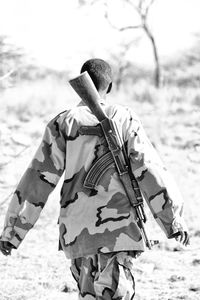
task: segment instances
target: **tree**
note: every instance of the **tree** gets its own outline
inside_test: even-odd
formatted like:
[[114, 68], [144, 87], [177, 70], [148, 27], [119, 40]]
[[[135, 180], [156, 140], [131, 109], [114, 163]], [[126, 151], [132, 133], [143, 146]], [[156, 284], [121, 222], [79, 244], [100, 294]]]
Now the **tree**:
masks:
[[[132, 24], [124, 27], [120, 27], [120, 28], [112, 24], [110, 20], [109, 15], [108, 9], [106, 9], [105, 13], [105, 17], [111, 25], [113, 27], [118, 30], [122, 32], [127, 30], [131, 30], [142, 29], [149, 40], [151, 44], [153, 52], [154, 64], [155, 64], [154, 81], [156, 87], [160, 87], [161, 75], [161, 70], [159, 57], [158, 52], [158, 48], [152, 31], [148, 23], [148, 18], [150, 9], [155, 1], [156, 0], [126, 0], [125, 2], [132, 8], [136, 11], [138, 15], [140, 20], [140, 24]], [[107, 7], [108, 0], [105, 1], [105, 6]]]
[[99, 0], [79, 0], [79, 3], [80, 7], [87, 5], [93, 5], [93, 6], [97, 3], [101, 3], [105, 8], [104, 13], [104, 17], [113, 28], [121, 32], [123, 32], [129, 30], [142, 30], [150, 42], [153, 52], [153, 56], [155, 68], [154, 75], [154, 82], [156, 87], [160, 87], [161, 75], [161, 70], [158, 49], [154, 35], [148, 23], [148, 18], [150, 10], [155, 0], [120, 0], [122, 3], [127, 5], [127, 10], [131, 9], [132, 10], [137, 13], [139, 21], [139, 23], [135, 25], [135, 20], [136, 19], [132, 18], [132, 24], [129, 25], [124, 27], [119, 27], [118, 25], [111, 21], [109, 6], [109, 3], [114, 3], [113, 0], [103, 0], [105, 1]]

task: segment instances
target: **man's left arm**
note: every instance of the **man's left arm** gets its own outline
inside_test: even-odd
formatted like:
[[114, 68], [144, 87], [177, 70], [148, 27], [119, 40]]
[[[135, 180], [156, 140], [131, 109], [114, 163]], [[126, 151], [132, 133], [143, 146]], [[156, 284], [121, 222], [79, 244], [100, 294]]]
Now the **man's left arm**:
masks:
[[189, 244], [189, 239], [188, 230], [183, 217], [183, 199], [172, 176], [164, 165], [156, 151], [150, 142], [139, 120], [138, 123], [137, 131], [132, 130], [129, 140], [129, 154], [131, 162], [132, 170], [137, 180], [143, 195], [154, 217], [168, 238], [175, 238], [185, 245]]

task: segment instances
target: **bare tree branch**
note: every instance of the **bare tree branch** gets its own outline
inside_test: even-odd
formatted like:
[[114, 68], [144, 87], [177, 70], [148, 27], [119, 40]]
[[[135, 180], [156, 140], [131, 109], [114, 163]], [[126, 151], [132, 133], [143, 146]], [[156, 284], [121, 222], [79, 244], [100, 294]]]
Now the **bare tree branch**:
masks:
[[0, 81], [2, 81], [7, 78], [11, 76], [10, 75], [14, 73], [16, 71], [14, 70], [10, 70], [9, 72], [0, 77]]
[[125, 27], [119, 28], [119, 31], [123, 31], [133, 29], [141, 29], [142, 27], [142, 25], [132, 25], [134, 26], [129, 25], [131, 26], [127, 26]]
[[143, 28], [149, 39], [151, 43], [153, 50], [154, 59], [155, 63], [155, 76], [154, 74], [155, 79], [155, 83], [156, 87], [159, 87], [160, 85], [160, 80], [161, 74], [159, 57], [156, 44], [155, 39], [152, 33], [146, 23], [144, 23]]
[[143, 29], [146, 35], [150, 41], [152, 46], [154, 58], [155, 66], [155, 76], [154, 74], [155, 79], [155, 83], [156, 87], [160, 87], [160, 78], [161, 76], [159, 57], [156, 42], [153, 34], [147, 22], [147, 19], [149, 11], [155, 0], [150, 0], [149, 2], [146, 0], [140, 0], [136, 4], [134, 0], [126, 0], [126, 2], [130, 4], [135, 10], [138, 14], [141, 20], [141, 25], [131, 25], [120, 29], [120, 31], [124, 31], [130, 29], [139, 29], [139, 28]]
[[[151, 0], [147, 5], [142, 8], [143, 12], [143, 14], [147, 16], [151, 7], [155, 1], [156, 0]], [[146, 1], [143, 0], [142, 2], [145, 4]]]
[[108, 11], [108, 7], [107, 2], [104, 2], [105, 10], [104, 16], [107, 21], [111, 27], [117, 30], [122, 32], [123, 31], [130, 29], [139, 29], [141, 28], [141, 24], [137, 25], [133, 25], [122, 27], [118, 27], [112, 23], [109, 17]]

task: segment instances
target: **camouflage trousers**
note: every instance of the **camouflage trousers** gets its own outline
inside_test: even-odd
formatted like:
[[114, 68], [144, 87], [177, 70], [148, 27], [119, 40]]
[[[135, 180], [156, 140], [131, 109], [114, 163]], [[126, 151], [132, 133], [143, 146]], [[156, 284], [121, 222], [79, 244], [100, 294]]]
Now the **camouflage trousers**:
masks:
[[127, 252], [116, 252], [118, 253], [113, 253], [92, 255], [72, 260], [71, 269], [72, 274], [76, 281], [78, 286], [79, 294], [79, 300], [109, 300], [113, 299], [118, 300], [130, 300], [134, 298], [135, 291], [135, 287], [134, 278], [131, 271], [133, 264], [133, 257]]

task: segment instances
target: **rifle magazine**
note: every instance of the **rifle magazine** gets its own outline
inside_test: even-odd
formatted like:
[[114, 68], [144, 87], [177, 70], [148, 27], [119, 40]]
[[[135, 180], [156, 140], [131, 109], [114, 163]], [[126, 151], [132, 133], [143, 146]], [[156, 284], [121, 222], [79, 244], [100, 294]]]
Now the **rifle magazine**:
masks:
[[102, 156], [96, 160], [96, 161], [89, 170], [86, 176], [83, 184], [85, 188], [93, 189], [96, 187], [101, 179], [102, 176], [111, 168], [115, 168], [115, 166], [111, 152], [108, 152]]

